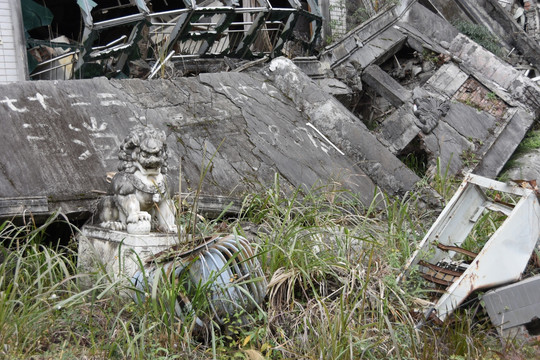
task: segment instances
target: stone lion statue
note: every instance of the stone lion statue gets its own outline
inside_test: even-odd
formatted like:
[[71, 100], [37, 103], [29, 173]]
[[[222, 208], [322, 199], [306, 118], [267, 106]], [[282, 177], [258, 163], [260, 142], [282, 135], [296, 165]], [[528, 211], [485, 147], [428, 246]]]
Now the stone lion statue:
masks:
[[174, 203], [167, 195], [166, 182], [167, 162], [167, 149], [165, 133], [149, 126], [136, 126], [124, 140], [120, 147], [119, 156], [120, 161], [119, 170], [112, 179], [108, 195], [102, 198], [98, 206], [98, 216], [99, 226], [113, 230], [124, 230], [132, 234], [147, 234], [152, 230], [163, 232], [176, 232], [176, 213]]

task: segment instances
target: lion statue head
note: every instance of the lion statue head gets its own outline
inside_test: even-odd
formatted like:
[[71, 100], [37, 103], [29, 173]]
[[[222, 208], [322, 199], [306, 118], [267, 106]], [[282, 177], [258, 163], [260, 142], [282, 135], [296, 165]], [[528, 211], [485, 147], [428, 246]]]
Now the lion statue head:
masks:
[[137, 169], [142, 170], [158, 170], [163, 174], [167, 174], [167, 152], [166, 137], [165, 133], [152, 127], [148, 127], [139, 125], [134, 128], [124, 140], [120, 147], [119, 155], [118, 156], [121, 161], [118, 170], [133, 174]]

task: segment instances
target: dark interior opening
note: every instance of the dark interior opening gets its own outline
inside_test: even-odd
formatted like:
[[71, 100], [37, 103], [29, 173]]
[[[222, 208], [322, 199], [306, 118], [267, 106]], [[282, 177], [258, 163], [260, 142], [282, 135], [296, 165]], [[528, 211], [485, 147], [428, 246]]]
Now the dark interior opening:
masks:
[[359, 96], [358, 100], [354, 102], [351, 110], [355, 115], [359, 117], [369, 130], [376, 130], [383, 121], [392, 113], [397, 109], [384, 98], [377, 94], [375, 91], [364, 84], [364, 91]]
[[91, 13], [94, 23], [113, 19], [135, 14], [139, 13], [137, 6], [131, 4], [129, 0], [100, 0], [102, 1], [97, 1], [98, 5], [94, 8], [93, 8]]
[[162, 12], [176, 10], [180, 9], [184, 9], [186, 8], [184, 2], [181, 0], [153, 0], [150, 5], [149, 3], [148, 5], [149, 9], [154, 12]]
[[128, 25], [117, 26], [106, 29], [99, 31], [95, 40], [92, 45], [94, 47], [107, 45], [113, 41], [116, 40], [125, 35], [129, 38], [133, 29], [134, 24], [126, 24]]
[[[53, 221], [49, 225], [45, 226], [50, 220], [48, 216], [25, 216], [25, 218], [19, 217], [10, 220], [15, 226], [20, 227], [29, 224], [29, 231], [44, 226], [43, 231], [36, 238], [42, 245], [51, 247], [62, 246], [68, 246], [73, 244], [73, 240], [78, 231], [88, 220], [91, 214], [89, 212], [85, 212], [66, 218], [59, 216]], [[7, 248], [17, 245], [15, 243], [11, 244], [12, 240], [11, 238], [0, 238], [0, 245]], [[23, 237], [26, 232], [21, 232], [19, 235]], [[6, 220], [0, 220], [0, 224]]]
[[381, 69], [385, 71], [404, 87], [411, 90], [415, 87], [423, 85], [435, 72], [439, 66], [438, 61], [438, 55], [427, 50], [422, 53], [420, 53], [411, 47], [404, 45], [396, 54], [380, 65]]
[[525, 327], [529, 334], [529, 335], [534, 336], [540, 335], [540, 320], [538, 317], [534, 317], [529, 323], [525, 324]]
[[418, 2], [423, 6], [432, 12], [436, 14], [438, 14], [438, 13], [437, 9], [433, 6], [429, 0], [419, 0]]
[[84, 26], [81, 15], [81, 11], [76, 1], [70, 0], [57, 0], [53, 1], [35, 0], [35, 2], [49, 9], [54, 15], [50, 28], [46, 27], [37, 28], [29, 31], [30, 36], [35, 39], [44, 40], [50, 40], [63, 35], [72, 40], [76, 41], [80, 41], [82, 32]]
[[429, 166], [429, 159], [430, 161], [429, 153], [425, 149], [422, 139], [417, 135], [397, 156], [402, 162], [420, 177], [424, 177]]

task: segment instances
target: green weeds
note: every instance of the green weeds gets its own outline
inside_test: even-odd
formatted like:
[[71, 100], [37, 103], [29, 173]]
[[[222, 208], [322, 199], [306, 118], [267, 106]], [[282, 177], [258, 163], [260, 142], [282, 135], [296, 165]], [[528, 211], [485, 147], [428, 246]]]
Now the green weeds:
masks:
[[[239, 219], [230, 223], [227, 231], [243, 233], [241, 224], [250, 223], [257, 231], [257, 239], [252, 242], [269, 282], [265, 303], [249, 314], [234, 314], [222, 325], [214, 323], [208, 303], [209, 283], [190, 285], [165, 271], [157, 271], [149, 279], [150, 284], [138, 303], [120, 295], [132, 287], [123, 279], [114, 282], [104, 273], [83, 274], [77, 270], [75, 256], [71, 248], [43, 246], [39, 240], [46, 227], [18, 226], [6, 222], [0, 226], [0, 237], [4, 239], [3, 260], [0, 265], [0, 354], [2, 358], [65, 359], [87, 358], [102, 359], [383, 359], [427, 359], [494, 358], [504, 351], [480, 306], [469, 306], [459, 311], [442, 326], [428, 323], [418, 330], [414, 327], [421, 317], [418, 307], [429, 298], [421, 281], [398, 285], [394, 280], [431, 223], [431, 215], [422, 205], [418, 193], [409, 193], [399, 199], [375, 191], [371, 205], [361, 206], [357, 195], [331, 185], [285, 192], [277, 175], [274, 183], [263, 192], [246, 197]], [[450, 196], [454, 181], [438, 162], [436, 175], [427, 179], [446, 199]], [[472, 242], [492, 232], [500, 219], [482, 217]], [[181, 320], [176, 314], [178, 301], [184, 304], [184, 315]], [[90, 279], [91, 288], [79, 287], [80, 279]], [[201, 224], [208, 232], [212, 225], [201, 220]], [[193, 225], [193, 218], [186, 222]]]
[[469, 37], [478, 44], [494, 54], [500, 56], [502, 55], [501, 51], [501, 47], [497, 38], [485, 27], [481, 25], [474, 24], [469, 22], [461, 20], [454, 23], [453, 24], [460, 32]]

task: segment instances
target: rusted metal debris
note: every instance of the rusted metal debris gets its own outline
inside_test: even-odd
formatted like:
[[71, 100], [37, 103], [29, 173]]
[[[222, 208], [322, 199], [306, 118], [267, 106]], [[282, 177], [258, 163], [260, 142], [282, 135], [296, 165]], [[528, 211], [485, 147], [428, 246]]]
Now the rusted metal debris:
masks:
[[[443, 322], [470, 295], [476, 290], [487, 289], [514, 282], [520, 279], [530, 259], [537, 242], [540, 229], [540, 206], [536, 189], [522, 184], [510, 185], [469, 173], [455, 194], [423, 239], [419, 246], [407, 263], [402, 274], [397, 278], [398, 283], [408, 277], [413, 269], [418, 269], [421, 276], [434, 284], [445, 287], [443, 294], [424, 313], [426, 319], [434, 316]], [[499, 213], [507, 217], [488, 239], [473, 239], [470, 235], [481, 217], [490, 211]], [[478, 242], [486, 240], [478, 253], [462, 248], [466, 243], [481, 246]], [[500, 199], [505, 196], [511, 198], [516, 202], [512, 207]]]

